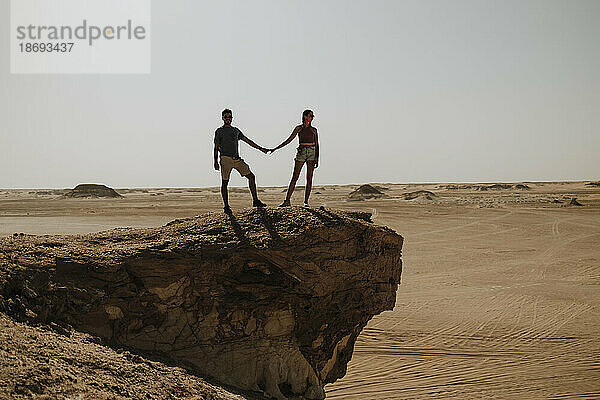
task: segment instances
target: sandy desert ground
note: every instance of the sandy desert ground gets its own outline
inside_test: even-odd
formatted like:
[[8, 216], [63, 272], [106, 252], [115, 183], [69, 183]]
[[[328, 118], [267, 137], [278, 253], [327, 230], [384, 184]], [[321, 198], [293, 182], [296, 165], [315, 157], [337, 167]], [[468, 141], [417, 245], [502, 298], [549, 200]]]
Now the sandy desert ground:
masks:
[[[358, 185], [316, 187], [311, 198], [313, 206], [371, 211], [376, 224], [390, 226], [405, 237], [404, 268], [395, 309], [373, 318], [359, 338], [345, 378], [327, 387], [328, 399], [481, 398], [600, 398], [600, 187], [586, 182], [558, 182], [554, 183], [522, 183], [522, 187], [487, 184], [374, 184], [384, 196], [361, 201], [349, 201], [348, 196]], [[117, 227], [139, 227], [160, 225], [174, 219], [222, 209], [218, 188], [201, 189], [117, 189], [124, 199], [64, 199], [57, 190], [0, 190], [0, 236], [18, 233], [47, 234], [92, 232]], [[282, 202], [284, 188], [260, 188], [260, 197], [271, 207]], [[250, 206], [250, 196], [245, 188], [233, 188], [230, 196], [233, 209]], [[301, 204], [302, 189], [294, 195], [294, 204]], [[569, 205], [574, 196], [582, 206]]]

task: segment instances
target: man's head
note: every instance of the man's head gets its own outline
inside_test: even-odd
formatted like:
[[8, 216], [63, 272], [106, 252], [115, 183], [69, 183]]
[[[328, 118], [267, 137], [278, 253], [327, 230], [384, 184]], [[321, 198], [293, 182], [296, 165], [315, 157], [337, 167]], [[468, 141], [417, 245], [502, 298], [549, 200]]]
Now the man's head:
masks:
[[230, 125], [232, 121], [232, 111], [229, 109], [224, 109], [222, 112], [222, 117], [223, 121], [226, 126]]

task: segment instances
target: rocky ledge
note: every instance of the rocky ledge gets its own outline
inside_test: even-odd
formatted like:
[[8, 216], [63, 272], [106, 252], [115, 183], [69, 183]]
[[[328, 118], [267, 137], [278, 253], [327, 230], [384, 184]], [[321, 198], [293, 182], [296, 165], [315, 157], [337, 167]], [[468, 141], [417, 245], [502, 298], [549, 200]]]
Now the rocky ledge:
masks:
[[248, 210], [229, 216], [215, 213], [172, 222], [163, 227], [143, 229], [119, 229], [87, 235], [69, 236], [47, 236], [15, 235], [0, 239], [0, 310], [21, 321], [61, 324], [103, 338], [107, 343], [146, 355], [156, 355], [226, 385], [273, 398], [324, 399], [324, 385], [344, 376], [358, 335], [373, 315], [393, 308], [401, 273], [401, 252], [403, 238], [390, 229], [374, 225], [368, 213], [295, 208]]

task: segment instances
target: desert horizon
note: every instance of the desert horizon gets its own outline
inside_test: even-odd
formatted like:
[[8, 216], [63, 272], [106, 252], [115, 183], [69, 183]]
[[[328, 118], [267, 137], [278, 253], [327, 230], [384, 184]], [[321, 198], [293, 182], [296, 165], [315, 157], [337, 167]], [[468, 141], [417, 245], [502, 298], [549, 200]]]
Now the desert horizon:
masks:
[[[420, 182], [414, 181], [403, 182], [381, 181], [358, 182], [338, 183], [319, 183], [320, 186], [360, 186], [365, 184], [376, 185], [409, 185], [464, 184], [479, 184], [483, 185], [500, 184], [534, 183], [543, 184], [592, 183], [600, 182], [594, 177], [589, 179], [570, 179], [542, 180], [487, 180], [479, 181], [459, 180], [437, 181], [424, 181]], [[192, 186], [194, 185], [172, 186], [162, 186], [158, 185], [140, 186], [128, 186], [110, 185], [103, 181], [86, 181], [77, 183], [71, 186], [60, 186], [6, 187], [0, 187], [0, 190], [69, 190], [79, 184], [98, 184], [113, 188], [116, 190], [123, 189], [127, 190], [146, 189], [209, 189], [221, 187], [218, 184], [214, 185]], [[230, 183], [228, 187], [237, 188], [248, 188], [240, 178], [238, 182]], [[265, 188], [287, 188], [287, 183], [279, 185], [258, 185], [258, 187]], [[297, 187], [304, 187], [300, 183]]]

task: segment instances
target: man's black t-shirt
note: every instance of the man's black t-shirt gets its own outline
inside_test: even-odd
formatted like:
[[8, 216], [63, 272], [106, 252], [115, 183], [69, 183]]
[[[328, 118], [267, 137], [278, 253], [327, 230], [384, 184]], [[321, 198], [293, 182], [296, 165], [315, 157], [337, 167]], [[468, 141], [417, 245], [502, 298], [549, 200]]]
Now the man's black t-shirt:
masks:
[[214, 143], [219, 145], [219, 150], [221, 155], [230, 157], [239, 158], [238, 145], [238, 141], [244, 137], [243, 133], [237, 128], [232, 126], [223, 126], [216, 129], [215, 134]]

